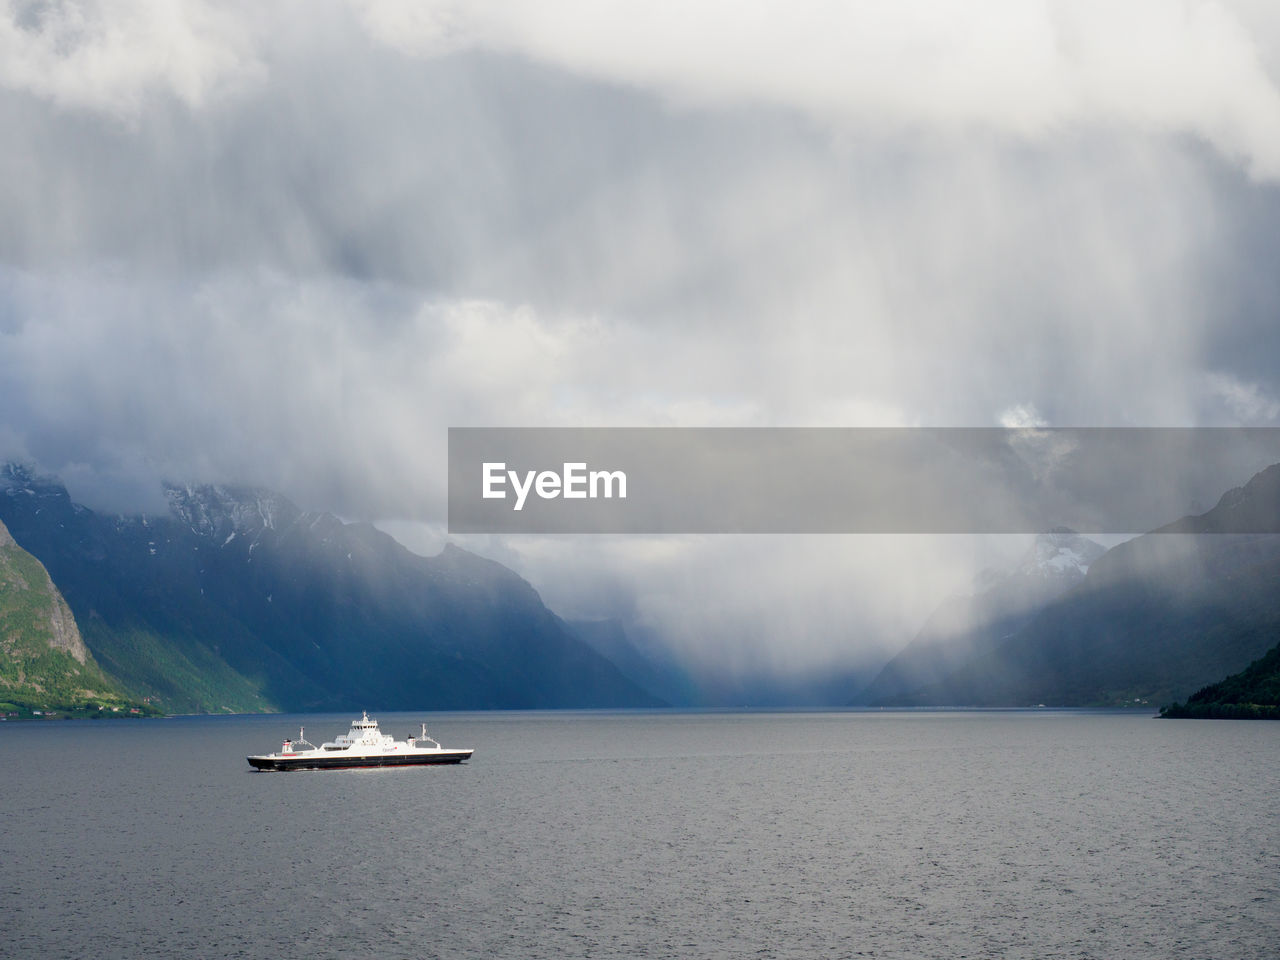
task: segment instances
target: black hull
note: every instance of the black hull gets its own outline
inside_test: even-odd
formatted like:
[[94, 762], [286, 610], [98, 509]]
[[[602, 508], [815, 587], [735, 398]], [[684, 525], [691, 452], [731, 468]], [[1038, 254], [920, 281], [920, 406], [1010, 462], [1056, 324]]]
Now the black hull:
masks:
[[258, 756], [246, 758], [256, 770], [267, 771], [354, 769], [417, 766], [461, 763], [469, 758], [473, 750], [447, 751], [435, 754], [400, 756], [393, 755], [358, 757], [317, 757], [299, 758]]

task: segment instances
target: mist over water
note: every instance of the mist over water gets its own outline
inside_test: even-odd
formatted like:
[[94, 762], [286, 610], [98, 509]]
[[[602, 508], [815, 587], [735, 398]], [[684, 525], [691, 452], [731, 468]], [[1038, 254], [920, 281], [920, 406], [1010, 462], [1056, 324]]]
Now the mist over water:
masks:
[[[1157, 722], [1140, 715], [1040, 711], [948, 713], [538, 713], [444, 714], [429, 718], [431, 732], [447, 746], [472, 746], [476, 758], [457, 768], [255, 775], [243, 760], [305, 724], [313, 742], [344, 730], [350, 716], [197, 718], [138, 723], [68, 722], [0, 725], [0, 803], [8, 816], [0, 840], [0, 926], [11, 957], [784, 957], [1272, 957], [1280, 940], [1280, 847], [1274, 836], [1280, 801], [1264, 776], [1280, 762], [1280, 743], [1269, 725], [1237, 722]], [[384, 730], [401, 738], [421, 717], [380, 714]]]

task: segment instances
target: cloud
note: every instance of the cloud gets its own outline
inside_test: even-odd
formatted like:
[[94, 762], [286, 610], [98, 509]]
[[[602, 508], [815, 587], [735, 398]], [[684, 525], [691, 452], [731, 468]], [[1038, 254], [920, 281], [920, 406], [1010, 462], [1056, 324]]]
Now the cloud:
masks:
[[264, 79], [264, 67], [257, 48], [260, 35], [251, 4], [169, 3], [159, 0], [129, 0], [122, 2], [51, 0], [6, 0], [0, 7], [0, 86], [31, 92], [62, 107], [102, 111], [125, 120], [136, 118], [150, 97], [171, 97], [194, 109], [249, 83]]
[[1272, 424], [1280, 417], [1280, 403], [1266, 388], [1255, 382], [1247, 382], [1229, 374], [1214, 372], [1207, 375], [1207, 386], [1210, 396], [1220, 400], [1236, 420], [1252, 425]]
[[[1008, 566], [1025, 547], [1025, 537], [834, 536], [556, 537], [489, 538], [477, 536], [452, 539], [507, 564], [530, 580], [553, 610], [570, 619], [618, 618], [636, 639], [656, 637], [658, 645], [681, 651], [690, 671], [708, 685], [728, 688], [836, 668], [857, 672], [878, 668], [897, 646], [914, 633], [941, 597], [968, 590], [974, 569]], [[411, 547], [430, 554], [442, 541], [443, 533], [391, 524], [383, 526]]]
[[[448, 425], [989, 425], [1023, 407], [1025, 425], [1178, 425], [1271, 422], [1280, 382], [1274, 260], [1280, 212], [1275, 176], [1277, 15], [1262, 3], [798, 4], [784, 8], [549, 3], [529, 4], [6, 4], [0, 8], [0, 124], [18, 148], [0, 151], [0, 455], [38, 460], [95, 507], [138, 509], [161, 477], [269, 484], [310, 507], [385, 523], [423, 550], [440, 544]], [[707, 652], [766, 669], [906, 631], [986, 547], [974, 545], [729, 538], [707, 541], [468, 541], [516, 566], [568, 615], [621, 614]]]
[[741, 103], [799, 110], [838, 127], [948, 134], [977, 130], [1034, 142], [1093, 127], [1198, 138], [1260, 179], [1280, 178], [1280, 92], [1277, 88], [1276, 18], [1263, 4], [1206, 0], [1134, 0], [1119, 6], [1095, 0], [995, 0], [966, 4], [919, 0], [888, 4], [810, 0], [777, 8], [698, 0], [673, 7], [622, 0], [560, 0], [516, 5], [482, 0], [353, 0], [348, 9], [281, 4], [267, 11], [254, 4], [169, 3], [141, 0], [124, 3], [7, 0], [0, 12], [0, 85], [33, 93], [65, 107], [99, 110], [136, 119], [149, 97], [168, 96], [195, 110], [268, 79], [271, 61], [287, 54], [301, 17], [319, 34], [356, 18], [372, 39], [410, 57], [433, 58], [474, 48], [516, 54], [596, 79], [659, 93], [677, 105], [714, 108]]
[[481, 47], [522, 54], [599, 79], [660, 91], [678, 104], [699, 105], [745, 102], [800, 109], [832, 123], [931, 131], [989, 130], [1013, 138], [1039, 140], [1085, 124], [1201, 138], [1260, 178], [1280, 177], [1280, 95], [1273, 75], [1275, 50], [1254, 39], [1262, 15], [1257, 7], [1191, 0], [1140, 0], [1119, 5], [1089, 0], [1032, 3], [1010, 0], [963, 4], [918, 0], [890, 4], [806, 2], [779, 7], [703, 2], [669, 5], [564, 0], [528, 5], [449, 0], [407, 5], [373, 0], [361, 7], [370, 35], [411, 56], [438, 56], [442, 51]]
[[1016, 404], [1001, 412], [997, 419], [1000, 426], [1007, 429], [1031, 429], [1047, 427], [1051, 425], [1040, 415], [1034, 404]]

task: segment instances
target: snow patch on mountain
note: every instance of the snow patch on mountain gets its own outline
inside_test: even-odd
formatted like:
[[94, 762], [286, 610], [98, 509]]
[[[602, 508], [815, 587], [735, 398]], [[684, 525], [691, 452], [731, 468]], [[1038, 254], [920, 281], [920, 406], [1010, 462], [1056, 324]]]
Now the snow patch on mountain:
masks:
[[265, 530], [283, 529], [301, 517], [301, 511], [288, 499], [271, 491], [258, 488], [217, 485], [165, 484], [165, 492], [172, 514], [196, 534], [220, 541], [223, 546], [229, 545], [239, 534], [253, 540]]
[[972, 595], [983, 594], [1014, 578], [1058, 581], [1069, 587], [1083, 580], [1090, 566], [1107, 551], [1102, 545], [1065, 527], [1059, 527], [1036, 536], [1031, 546], [1012, 569], [984, 569], [974, 578]]
[[59, 483], [52, 479], [38, 475], [29, 467], [23, 464], [10, 462], [0, 467], [0, 490], [10, 496], [57, 496], [66, 497], [65, 492]]
[[1047, 533], [1039, 534], [1019, 565], [1018, 572], [1029, 574], [1037, 572], [1052, 576], [1064, 576], [1074, 580], [1083, 579], [1090, 565], [1107, 551], [1103, 546], [1067, 528], [1055, 528]]

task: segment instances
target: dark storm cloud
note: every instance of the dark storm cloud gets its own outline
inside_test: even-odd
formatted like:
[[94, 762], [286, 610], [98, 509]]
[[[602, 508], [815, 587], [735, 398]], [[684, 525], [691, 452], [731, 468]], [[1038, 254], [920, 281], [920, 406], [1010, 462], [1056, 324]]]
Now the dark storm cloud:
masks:
[[[1274, 257], [1280, 225], [1276, 17], [1260, 4], [1014, 4], [791, 7], [784, 16], [692, 6], [541, 4], [174, 5], [7, 4], [0, 13], [0, 233], [0, 457], [19, 456], [63, 475], [82, 499], [116, 509], [145, 506], [158, 477], [261, 482], [347, 516], [423, 523], [419, 547], [438, 543], [445, 485], [445, 428], [463, 425], [1118, 425], [1269, 424], [1280, 418]], [[847, 605], [809, 604], [816, 647], [846, 644], [858, 625], [915, 616], [986, 548], [672, 543], [528, 541], [497, 545], [571, 615], [629, 583], [632, 615], [672, 624], [704, 595], [724, 596], [719, 622], [678, 628], [690, 643], [746, 627], [765, 635], [807, 618], [780, 601], [774, 618], [737, 595], [744, 579], [816, 596], [861, 578]], [[769, 578], [780, 554], [795, 576]], [[612, 569], [600, 593], [578, 588]]]

